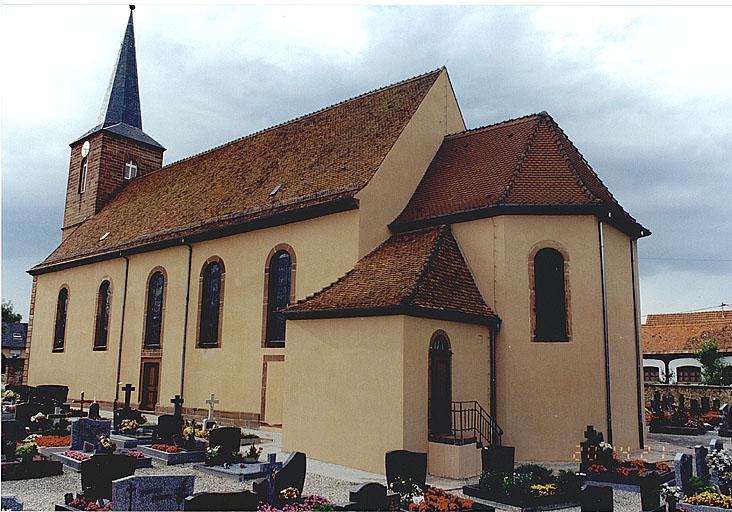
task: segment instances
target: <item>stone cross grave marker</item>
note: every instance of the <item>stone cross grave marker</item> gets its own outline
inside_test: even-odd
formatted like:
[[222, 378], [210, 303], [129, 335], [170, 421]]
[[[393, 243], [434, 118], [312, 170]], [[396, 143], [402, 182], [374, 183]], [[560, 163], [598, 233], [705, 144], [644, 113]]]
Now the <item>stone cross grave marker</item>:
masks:
[[707, 448], [701, 445], [696, 445], [694, 448], [694, 460], [695, 466], [696, 476], [701, 478], [708, 479], [710, 475], [709, 474], [709, 468], [706, 461], [706, 457], [708, 453]]
[[593, 425], [588, 425], [586, 431], [584, 432], [585, 440], [581, 442], [581, 468], [580, 470], [584, 472], [588, 467], [596, 462], [599, 454], [599, 445], [604, 439], [603, 434], [595, 430]]
[[85, 393], [82, 391], [80, 395], [80, 400], [76, 401], [76, 402], [80, 404], [80, 412], [83, 417], [84, 415], [84, 404], [86, 403], [85, 400]]
[[214, 406], [219, 403], [220, 403], [220, 400], [216, 400], [215, 398], [215, 394], [211, 393], [209, 399], [205, 401], [208, 405], [208, 415], [207, 420], [211, 421], [215, 419], [213, 415], [214, 411]]
[[193, 475], [177, 476], [131, 476], [112, 481], [112, 506], [114, 511], [167, 511], [182, 510], [185, 498], [193, 493], [195, 477]]
[[71, 450], [82, 450], [86, 441], [97, 446], [99, 436], [109, 436], [111, 429], [111, 420], [95, 420], [87, 418], [81, 418], [71, 424]]
[[124, 409], [126, 410], [130, 410], [131, 396], [132, 391], [135, 391], [135, 387], [128, 383], [121, 389], [124, 391], [125, 395], [124, 404]]
[[690, 455], [683, 453], [677, 453], [674, 460], [675, 474], [675, 480], [676, 486], [681, 488], [686, 491], [688, 488], [689, 481], [693, 475], [692, 459]]
[[175, 395], [175, 397], [169, 401], [174, 405], [174, 411], [173, 415], [176, 416], [182, 416], [182, 405], [184, 402], [183, 398], [179, 395]]

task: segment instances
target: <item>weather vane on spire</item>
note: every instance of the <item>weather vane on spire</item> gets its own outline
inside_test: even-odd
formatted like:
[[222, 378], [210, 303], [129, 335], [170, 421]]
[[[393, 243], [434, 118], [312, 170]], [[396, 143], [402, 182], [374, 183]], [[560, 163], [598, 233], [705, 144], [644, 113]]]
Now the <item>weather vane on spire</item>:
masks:
[[129, 5], [130, 10], [133, 11], [135, 9], [135, 5]]

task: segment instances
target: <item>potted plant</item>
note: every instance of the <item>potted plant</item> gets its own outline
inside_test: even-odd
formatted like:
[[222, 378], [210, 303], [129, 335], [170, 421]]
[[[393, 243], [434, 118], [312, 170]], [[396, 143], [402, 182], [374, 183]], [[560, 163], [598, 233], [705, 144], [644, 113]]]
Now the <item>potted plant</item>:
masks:
[[209, 466], [213, 466], [218, 464], [220, 446], [211, 447], [207, 448], [206, 452], [205, 465]]
[[257, 463], [261, 454], [262, 450], [261, 448], [257, 448], [254, 444], [251, 444], [248, 450], [244, 453], [243, 462], [246, 463]]
[[38, 453], [38, 445], [34, 442], [30, 442], [21, 445], [17, 448], [15, 453], [16, 457], [21, 459], [22, 462], [31, 462]]
[[98, 445], [96, 449], [96, 453], [107, 454], [111, 454], [115, 452], [116, 446], [110, 439], [108, 436], [99, 436], [98, 441]]

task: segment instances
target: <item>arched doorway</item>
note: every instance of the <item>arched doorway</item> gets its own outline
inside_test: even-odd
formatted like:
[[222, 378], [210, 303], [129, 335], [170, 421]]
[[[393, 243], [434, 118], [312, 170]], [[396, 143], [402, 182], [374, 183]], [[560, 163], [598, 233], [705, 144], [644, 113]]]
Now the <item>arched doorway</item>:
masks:
[[436, 437], [451, 434], [451, 406], [452, 398], [451, 375], [451, 356], [450, 343], [446, 334], [440, 330], [432, 335], [429, 352], [429, 388], [428, 405], [429, 437]]

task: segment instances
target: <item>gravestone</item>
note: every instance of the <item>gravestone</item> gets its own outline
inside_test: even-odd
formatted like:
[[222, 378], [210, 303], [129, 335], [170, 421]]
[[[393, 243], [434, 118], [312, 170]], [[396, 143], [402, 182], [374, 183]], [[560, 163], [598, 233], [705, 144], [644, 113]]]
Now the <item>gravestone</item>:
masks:
[[185, 498], [183, 510], [188, 511], [250, 511], [257, 510], [259, 503], [259, 499], [256, 494], [247, 490], [236, 492], [199, 492]]
[[677, 453], [674, 460], [675, 478], [675, 485], [686, 492], [689, 488], [689, 482], [693, 474], [692, 459], [690, 455], [683, 453]]
[[121, 511], [174, 511], [183, 509], [186, 497], [193, 495], [194, 481], [195, 477], [191, 475], [175, 476], [130, 476], [116, 480], [112, 484], [112, 510]]
[[712, 401], [712, 408], [715, 410], [719, 410], [721, 406], [720, 400], [718, 398], [714, 398]]
[[679, 408], [680, 410], [684, 410], [685, 408], [685, 397], [682, 393], [679, 397]]
[[491, 445], [482, 448], [481, 452], [482, 466], [482, 470], [491, 473], [508, 473], [513, 472], [515, 460], [515, 447], [507, 446], [499, 446]]
[[168, 415], [162, 415], [158, 417], [158, 426], [157, 430], [154, 434], [155, 441], [166, 444], [173, 444], [177, 441], [181, 440], [183, 425], [183, 420], [182, 416]]
[[30, 402], [33, 394], [33, 387], [31, 386], [19, 384], [9, 384], [5, 387], [13, 392], [18, 395], [18, 398], [15, 402], [17, 403]]
[[214, 406], [221, 401], [215, 399], [215, 394], [211, 393], [209, 399], [205, 401], [208, 405], [208, 414], [207, 418], [203, 421], [203, 429], [208, 430], [213, 429], [216, 423], [214, 416]]
[[1, 506], [2, 510], [13, 511], [22, 511], [24, 506], [22, 502], [18, 500], [16, 496], [13, 495], [1, 496]]
[[719, 428], [719, 435], [726, 437], [732, 437], [732, 411], [728, 403], [724, 403], [720, 409], [721, 420]]
[[607, 464], [605, 452], [599, 447], [600, 443], [604, 441], [604, 437], [602, 433], [595, 430], [593, 425], [588, 425], [586, 431], [584, 432], [585, 440], [580, 443], [581, 451], [581, 458], [580, 471], [585, 473], [589, 466], [597, 463], [605, 465]]
[[660, 480], [657, 473], [652, 473], [640, 480], [640, 488], [642, 511], [647, 512], [657, 511], [661, 506], [660, 491]]
[[30, 419], [38, 413], [44, 411], [46, 407], [43, 405], [35, 403], [23, 403], [15, 406], [15, 419], [17, 422], [17, 429], [20, 434], [18, 435], [23, 435], [26, 431], [26, 427], [35, 427], [32, 423]]
[[374, 511], [388, 510], [387, 495], [387, 488], [382, 484], [374, 482], [368, 482], [359, 485], [348, 492], [350, 502], [343, 507], [347, 510]]
[[101, 417], [99, 411], [99, 405], [96, 401], [89, 405], [88, 418], [93, 419], [100, 419]]
[[724, 448], [724, 444], [722, 440], [717, 438], [715, 438], [710, 441], [709, 450], [710, 453], [714, 451], [718, 451], [723, 449]]
[[613, 488], [608, 486], [599, 487], [595, 486], [587, 486], [581, 490], [580, 498], [581, 512], [613, 512]]
[[64, 405], [68, 397], [68, 386], [58, 385], [38, 385], [33, 389], [32, 396], [32, 400], [37, 403], [45, 405], [48, 414], [52, 413], [55, 407], [59, 407]]
[[82, 487], [82, 491], [85, 498], [90, 499], [96, 499], [101, 498], [112, 499], [112, 495], [113, 481], [122, 478], [134, 475], [136, 462], [134, 457], [126, 455], [100, 454], [95, 454], [90, 458], [81, 462], [80, 467]]
[[176, 416], [181, 416], [182, 418], [182, 405], [184, 402], [183, 398], [179, 395], [175, 395], [175, 397], [169, 401], [174, 405], [174, 410], [173, 415]]
[[692, 417], [696, 417], [700, 415], [701, 413], [701, 408], [698, 400], [694, 399], [690, 399], [690, 413]]
[[696, 476], [701, 478], [708, 479], [710, 475], [709, 472], [709, 468], [706, 459], [708, 452], [707, 448], [701, 445], [696, 445], [694, 448], [694, 456], [695, 470]]
[[143, 415], [139, 410], [131, 408], [131, 394], [136, 388], [128, 383], [121, 389], [125, 393], [124, 400], [124, 405], [122, 409], [117, 409], [115, 399], [115, 405], [113, 413], [114, 423], [114, 430], [118, 431], [123, 420], [128, 419], [135, 421], [139, 424], [143, 424]]
[[238, 454], [240, 447], [241, 428], [237, 427], [221, 427], [210, 430], [209, 439], [209, 447], [214, 447], [219, 446], [219, 455], [216, 463], [231, 462], [234, 458], [233, 454]]
[[15, 458], [16, 444], [19, 439], [19, 434], [17, 430], [17, 421], [13, 419], [14, 420], [2, 420], [2, 426], [1, 430], [2, 436], [1, 454], [4, 455], [6, 460], [12, 460]]
[[[306, 471], [306, 455], [301, 452], [293, 452], [285, 462], [280, 470], [276, 472], [272, 478], [271, 490], [269, 486], [268, 478], [262, 478], [254, 481], [252, 489], [258, 496], [261, 501], [271, 503], [271, 498], [278, 496], [281, 491], [289, 487], [296, 488], [301, 494], [303, 489]], [[275, 466], [275, 454], [270, 453], [268, 456], [268, 463], [273, 469]]]
[[71, 424], [71, 450], [82, 450], [86, 441], [97, 446], [99, 436], [109, 436], [111, 431], [111, 420], [95, 420], [87, 418], [81, 418]]
[[651, 401], [651, 409], [653, 413], [657, 412], [661, 410], [661, 396], [660, 392], [656, 391], [653, 396], [652, 400]]
[[711, 406], [710, 402], [710, 398], [708, 396], [705, 396], [701, 397], [701, 408], [703, 413], [705, 413], [709, 411]]
[[387, 484], [392, 484], [398, 477], [406, 481], [416, 484], [424, 490], [427, 471], [427, 454], [402, 450], [386, 451], [385, 458]]

